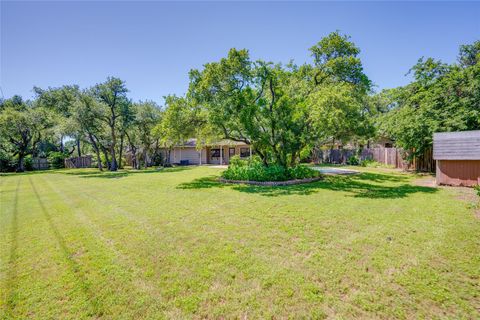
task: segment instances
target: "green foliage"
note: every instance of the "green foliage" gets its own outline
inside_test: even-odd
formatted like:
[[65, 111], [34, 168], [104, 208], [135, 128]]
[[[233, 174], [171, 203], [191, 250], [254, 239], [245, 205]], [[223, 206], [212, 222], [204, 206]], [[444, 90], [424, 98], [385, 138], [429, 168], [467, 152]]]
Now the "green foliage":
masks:
[[304, 165], [295, 165], [297, 166], [287, 168], [287, 171], [289, 179], [299, 179], [314, 178], [319, 176], [320, 175], [318, 171]]
[[[364, 115], [362, 101], [370, 87], [370, 82], [365, 75], [358, 55], [360, 51], [348, 38], [336, 32], [323, 39], [311, 49], [315, 63], [298, 66], [291, 63], [284, 65], [260, 60], [252, 61], [247, 50], [231, 49], [226, 57], [217, 62], [205, 64], [203, 70], [191, 70], [190, 75], [190, 83], [188, 97], [196, 105], [201, 105], [207, 116], [207, 122], [218, 136], [252, 144], [253, 148], [266, 164], [277, 164], [283, 167], [295, 166], [304, 149], [312, 146], [317, 140], [338, 136], [347, 138], [359, 133], [355, 128], [362, 128]], [[341, 113], [335, 110], [341, 105]], [[342, 89], [339, 95], [334, 94]]]
[[31, 102], [24, 102], [20, 99], [17, 98], [1, 101], [0, 124], [0, 148], [11, 156], [18, 156], [16, 171], [25, 171], [24, 161], [26, 156], [32, 153], [36, 146], [43, 137], [47, 135], [48, 129], [52, 127], [52, 121], [51, 113], [47, 110]]
[[358, 89], [367, 92], [371, 86], [371, 82], [364, 73], [362, 64], [359, 57], [360, 49], [352, 42], [349, 36], [341, 34], [337, 31], [331, 33], [327, 36], [319, 41], [316, 45], [310, 48], [315, 64], [318, 69], [315, 75], [315, 82], [323, 82], [323, 80], [329, 78], [337, 82], [342, 82], [355, 84]]
[[480, 42], [476, 41], [472, 46], [462, 46], [458, 64], [447, 65], [432, 59], [421, 59], [412, 69], [415, 81], [404, 87], [388, 90], [381, 93], [383, 109], [387, 111], [378, 121], [379, 135], [391, 137], [395, 141], [397, 146], [409, 151], [410, 158], [416, 155], [421, 155], [432, 146], [433, 132], [442, 132], [472, 130], [480, 129], [480, 59], [476, 59], [480, 50]]
[[33, 157], [31, 155], [27, 155], [24, 160], [24, 164], [26, 172], [27, 171], [32, 171], [34, 169], [33, 166]]
[[50, 152], [48, 156], [48, 160], [51, 168], [57, 169], [66, 167], [65, 166], [64, 163], [64, 161], [68, 156], [68, 154], [60, 152]]
[[480, 185], [476, 185], [475, 187], [474, 185], [474, 189], [479, 197], [480, 197]]
[[17, 161], [14, 156], [13, 157], [10, 153], [6, 152], [0, 148], [0, 172], [10, 172], [14, 171], [17, 166]]
[[256, 181], [284, 181], [294, 179], [298, 179], [311, 178], [319, 176], [319, 172], [304, 165], [299, 165], [287, 168], [284, 167], [277, 164], [273, 164], [266, 166], [258, 156], [253, 156], [252, 159], [247, 160], [241, 159], [237, 156], [234, 156], [230, 161], [229, 167], [222, 174], [225, 179], [233, 180]]
[[358, 165], [360, 164], [360, 160], [357, 156], [353, 155], [354, 156], [350, 156], [347, 160], [346, 163], [349, 165]]

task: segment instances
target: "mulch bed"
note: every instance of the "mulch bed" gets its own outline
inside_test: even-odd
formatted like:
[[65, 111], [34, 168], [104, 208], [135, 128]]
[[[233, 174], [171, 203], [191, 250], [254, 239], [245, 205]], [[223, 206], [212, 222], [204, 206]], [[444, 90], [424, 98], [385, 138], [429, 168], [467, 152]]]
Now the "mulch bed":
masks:
[[255, 181], [235, 180], [231, 180], [220, 178], [219, 177], [219, 181], [223, 183], [236, 184], [245, 184], [263, 186], [284, 186], [302, 184], [314, 182], [319, 181], [323, 179], [322, 177], [318, 177], [314, 178], [298, 179], [293, 180], [283, 181]]

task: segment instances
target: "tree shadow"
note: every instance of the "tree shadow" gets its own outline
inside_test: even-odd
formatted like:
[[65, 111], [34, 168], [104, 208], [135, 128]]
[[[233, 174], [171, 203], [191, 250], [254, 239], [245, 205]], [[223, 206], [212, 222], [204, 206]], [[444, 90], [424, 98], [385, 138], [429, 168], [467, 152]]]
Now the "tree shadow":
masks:
[[354, 179], [363, 180], [377, 182], [404, 182], [409, 180], [408, 176], [404, 174], [386, 174], [378, 173], [366, 172], [362, 172], [354, 177], [356, 178]]
[[150, 169], [136, 170], [132, 169], [116, 171], [115, 172], [107, 171], [75, 171], [71, 172], [65, 171], [58, 171], [58, 173], [69, 175], [78, 176], [84, 178], [95, 178], [112, 179], [116, 179], [132, 175], [143, 174], [156, 174], [176, 172], [183, 171], [192, 169], [191, 167], [183, 166], [178, 166], [180, 167], [175, 167], [159, 169]]
[[15, 281], [18, 275], [17, 272], [17, 262], [18, 258], [17, 254], [18, 248], [18, 235], [19, 231], [18, 224], [18, 212], [19, 214], [18, 205], [18, 201], [20, 186], [20, 179], [18, 179], [15, 191], [13, 206], [12, 218], [11, 225], [11, 230], [12, 238], [10, 248], [8, 263], [8, 268], [6, 274], [6, 291], [5, 298], [6, 315], [13, 318], [13, 315], [16, 303], [17, 293], [17, 285]]
[[[324, 190], [340, 191], [350, 193], [349, 196], [359, 198], [386, 199], [403, 198], [411, 194], [420, 192], [425, 193], [433, 193], [437, 191], [437, 188], [411, 185], [406, 181], [409, 177], [394, 175], [390, 175], [371, 173], [363, 173], [353, 176], [329, 176], [320, 181], [310, 183], [286, 186], [262, 186], [243, 184], [226, 184], [221, 182], [214, 176], [200, 178], [177, 186], [178, 189], [191, 189], [222, 188], [228, 186], [233, 190], [241, 192], [261, 195], [271, 197], [291, 195], [308, 195]], [[401, 183], [396, 185], [386, 185], [378, 184], [378, 183], [392, 182]]]
[[180, 189], [199, 189], [218, 188], [222, 188], [228, 186], [227, 184], [223, 183], [222, 183], [218, 180], [218, 176], [213, 175], [209, 176], [195, 179], [189, 182], [181, 183], [175, 188]]

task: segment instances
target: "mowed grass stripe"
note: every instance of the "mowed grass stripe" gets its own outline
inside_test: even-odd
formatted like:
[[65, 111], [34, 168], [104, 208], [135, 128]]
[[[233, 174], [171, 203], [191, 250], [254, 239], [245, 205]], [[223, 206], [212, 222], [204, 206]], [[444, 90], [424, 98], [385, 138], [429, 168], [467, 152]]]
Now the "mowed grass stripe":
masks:
[[[9, 266], [10, 273], [15, 274], [15, 285], [11, 287], [13, 291], [11, 305], [13, 318], [50, 318], [61, 315], [68, 315], [71, 309], [70, 315], [78, 314], [81, 319], [83, 314], [79, 310], [89, 310], [88, 303], [83, 293], [64, 285], [74, 276], [64, 263], [64, 258], [58, 250], [58, 244], [48, 222], [45, 217], [41, 204], [35, 196], [36, 192], [29, 180], [31, 176], [16, 176], [11, 180], [22, 179], [21, 193], [18, 200], [17, 218], [18, 230], [15, 234], [17, 238], [16, 259]], [[49, 307], [39, 311], [38, 307], [45, 304]], [[79, 307], [71, 311], [74, 300]]]
[[[15, 297], [17, 288], [16, 284], [17, 272], [16, 265], [18, 245], [18, 204], [21, 178], [16, 180], [12, 198], [7, 197], [7, 192], [4, 186], [5, 179], [2, 180], [0, 189], [1, 195], [0, 200], [1, 208], [0, 213], [1, 215], [0, 220], [2, 228], [1, 237], [3, 245], [1, 246], [0, 257], [0, 272], [1, 276], [0, 289], [1, 294], [0, 301], [0, 315], [2, 318], [13, 318], [13, 313], [15, 305]], [[10, 224], [8, 221], [9, 217], [11, 220]], [[15, 180], [9, 180], [14, 182]], [[7, 205], [11, 203], [11, 206]]]
[[[18, 288], [14, 310], [16, 318], [190, 318], [437, 318], [478, 318], [479, 269], [480, 225], [467, 205], [454, 199], [449, 190], [410, 186], [413, 176], [371, 169], [370, 173], [349, 178], [336, 177], [317, 183], [290, 188], [257, 188], [219, 184], [212, 180], [221, 170], [201, 167], [159, 172], [151, 171], [109, 173], [90, 170], [69, 170], [23, 175], [23, 179], [31, 178], [47, 212], [63, 238], [68, 252], [100, 301], [99, 315], [88, 309], [89, 296], [76, 287], [75, 277], [61, 253], [28, 180], [22, 181], [19, 193], [18, 240], [18, 275], [14, 281]], [[18, 176], [10, 175], [2, 187], [9, 200], [1, 218], [11, 229], [14, 192]], [[19, 265], [28, 260], [43, 272]], [[10, 248], [0, 250], [2, 259], [9, 256]], [[0, 231], [10, 244], [11, 233]], [[124, 293], [136, 297], [126, 299]]]
[[[138, 262], [145, 269], [147, 274], [160, 276], [159, 280], [166, 295], [172, 299], [171, 306], [174, 311], [176, 306], [192, 311], [199, 299], [195, 296], [204, 292], [206, 301], [217, 299], [218, 293], [212, 293], [208, 291], [209, 287], [205, 287], [203, 278], [210, 278], [218, 273], [220, 279], [227, 273], [228, 281], [235, 279], [235, 273], [241, 273], [249, 269], [266, 270], [273, 268], [268, 263], [260, 267], [256, 264], [245, 254], [239, 255], [232, 250], [232, 244], [224, 244], [220, 238], [211, 238], [208, 243], [197, 242], [198, 248], [194, 248], [190, 253], [187, 248], [183, 249], [190, 242], [186, 235], [196, 233], [195, 225], [184, 231], [185, 225], [179, 230], [177, 225], [167, 228], [163, 226], [156, 226], [147, 221], [139, 224], [138, 220], [143, 221], [142, 217], [138, 217], [116, 204], [111, 202], [111, 210], [99, 210], [98, 214], [102, 216], [102, 220], [109, 218], [115, 220], [108, 226], [119, 226], [118, 221], [126, 219], [126, 223], [120, 223], [133, 231], [128, 236], [130, 246], [138, 242], [138, 246], [123, 248], [124, 253], [136, 257]], [[67, 182], [66, 192], [79, 195], [86, 200], [93, 202], [97, 205], [104, 206], [110, 202], [99, 198], [95, 190], [87, 191], [83, 194], [76, 189], [76, 184]], [[183, 283], [176, 280], [179, 273], [184, 273], [186, 281]], [[203, 264], [191, 265], [196, 259], [209, 259]], [[178, 299], [179, 293], [183, 291], [191, 298]], [[243, 266], [243, 270], [233, 269], [228, 264]], [[212, 269], [212, 262], [218, 265], [218, 269], [215, 273]], [[119, 241], [125, 238], [125, 234], [115, 235], [120, 237]], [[228, 257], [220, 257], [225, 250]], [[216, 297], [211, 298], [207, 297], [212, 294]], [[208, 233], [204, 238], [209, 238]], [[219, 247], [217, 252], [214, 247]], [[259, 288], [255, 283], [254, 287]]]
[[[384, 221], [379, 225], [377, 219], [371, 220], [367, 223], [362, 223], [357, 227], [358, 231], [354, 232], [355, 236], [349, 241], [343, 241], [344, 238], [340, 237], [330, 239], [332, 244], [340, 242], [345, 242], [345, 246], [337, 247], [335, 249], [335, 246], [330, 249], [335, 250], [339, 249], [344, 250], [349, 247], [355, 252], [358, 257], [369, 255], [368, 247], [365, 247], [364, 242], [365, 241], [369, 242], [382, 241], [382, 228], [386, 228], [385, 227], [384, 223], [392, 224], [390, 220], [393, 217], [385, 218], [385, 215], [378, 215], [377, 213], [377, 218], [380, 218]], [[256, 256], [257, 259], [263, 259], [272, 263], [272, 258], [275, 259], [279, 253], [285, 252], [285, 257], [280, 260], [282, 261], [276, 261], [273, 265], [283, 265], [285, 268], [285, 262], [296, 269], [304, 272], [308, 272], [309, 268], [305, 268], [305, 266], [296, 259], [296, 256], [292, 257], [288, 255], [288, 253], [296, 250], [293, 248], [288, 244], [288, 237], [284, 239], [284, 235], [275, 240], [275, 242], [282, 243], [281, 247], [275, 246], [270, 246], [272, 252], [265, 254], [265, 252], [260, 252]], [[128, 197], [127, 195], [122, 195], [117, 198], [115, 202], [117, 204], [123, 208], [127, 206], [131, 207], [132, 209], [127, 211], [135, 213], [135, 208], [138, 206], [145, 208], [145, 203], [147, 203], [153, 198], [157, 196], [162, 196], [162, 194], [156, 193], [154, 191], [150, 192], [144, 192], [150, 195], [149, 197], [144, 197], [144, 203], [140, 203], [137, 201], [133, 201], [132, 197]], [[301, 222], [308, 222], [308, 220], [303, 221], [303, 216], [292, 216], [292, 214], [289, 214], [290, 218], [292, 218], [291, 223], [284, 224], [286, 221], [281, 222], [280, 216], [270, 215], [270, 219], [273, 217], [274, 223], [279, 223], [278, 228], [281, 232], [282, 229], [288, 230], [291, 235], [294, 236], [294, 231], [292, 234], [292, 223], [300, 227]], [[371, 201], [372, 200], [359, 198], [355, 198], [350, 201], [346, 201], [339, 206], [337, 202], [336, 204], [337, 208], [340, 213], [335, 212], [334, 218], [337, 219], [343, 216], [347, 218], [354, 218], [359, 215], [352, 215], [354, 212], [346, 210], [349, 212], [349, 216], [340, 211], [342, 211], [342, 206], [345, 205], [350, 210], [351, 205], [347, 205], [350, 203], [355, 203]], [[327, 252], [323, 259], [319, 260], [318, 263], [325, 264], [325, 261], [333, 269], [340, 267], [344, 265], [348, 265], [352, 261], [352, 257], [347, 255], [342, 258], [342, 255], [333, 255], [336, 259], [341, 258], [337, 263], [333, 264], [328, 262], [328, 255], [332, 254]], [[375, 251], [376, 255], [381, 257], [384, 254], [392, 255], [393, 258], [395, 254], [399, 254], [411, 252], [408, 248], [398, 250], [398, 249], [390, 254], [386, 246], [385, 248], [386, 250], [379, 251], [377, 250]], [[270, 225], [271, 229], [267, 231], [270, 233], [263, 233], [268, 237], [272, 236], [271, 232], [275, 226], [267, 219], [261, 219], [261, 218], [257, 220], [260, 225], [266, 226]], [[416, 219], [418, 220], [418, 214], [416, 213], [417, 209], [408, 208], [408, 202], [402, 201], [402, 209], [407, 210], [411, 216], [417, 215]], [[348, 232], [349, 227], [347, 226], [353, 224], [346, 219], [347, 227], [342, 231], [343, 226], [336, 226], [336, 229], [330, 230], [329, 234], [336, 231], [341, 233], [340, 234], [341, 237], [342, 233]], [[264, 197], [258, 198], [258, 195], [253, 194], [248, 196], [263, 200], [256, 204], [259, 208], [266, 207], [261, 203], [272, 203], [266, 200], [272, 200], [272, 198], [266, 198]], [[195, 224], [200, 223], [204, 220], [210, 222], [214, 221], [209, 221], [209, 217], [198, 215], [199, 219], [198, 221], [192, 220], [187, 221]], [[372, 235], [372, 230], [380, 230], [379, 237], [374, 238], [373, 237], [371, 241], [368, 237]], [[132, 178], [139, 176], [137, 175], [126, 177], [122, 177], [121, 179], [128, 183], [130, 183]], [[264, 212], [264, 208], [256, 211], [251, 211], [261, 217]], [[236, 214], [231, 215], [229, 211], [224, 211], [224, 216], [231, 218], [236, 216]], [[349, 274], [349, 273], [353, 276], [352, 269], [345, 269], [341, 274]], [[394, 199], [387, 202], [383, 202], [384, 205], [390, 204], [392, 202], [400, 202]], [[104, 198], [108, 198], [112, 193], [105, 193], [106, 194], [101, 196]], [[282, 206], [274, 205], [271, 207], [275, 207], [280, 210], [284, 209]], [[198, 193], [206, 190], [190, 190], [194, 193]], [[274, 199], [274, 201], [282, 202], [283, 197]], [[252, 247], [254, 251], [257, 244], [252, 242], [251, 248]], [[366, 287], [362, 288], [362, 290], [367, 289], [375, 285], [371, 284]], [[97, 178], [93, 180], [91, 179], [84, 179], [86, 180], [94, 182], [94, 180], [101, 180], [101, 178]], [[232, 203], [227, 196], [227, 201], [223, 201], [224, 199], [219, 203], [229, 202]], [[243, 219], [248, 213], [242, 210]], [[214, 215], [215, 219], [222, 219], [221, 216]], [[258, 241], [262, 234], [257, 234], [256, 240]], [[361, 274], [363, 270], [359, 267], [357, 273]], [[428, 204], [425, 208], [421, 208], [423, 211], [428, 210]], [[395, 239], [405, 235], [395, 235]], [[414, 194], [409, 197], [420, 197], [420, 195], [414, 195]], [[427, 218], [435, 217], [432, 213], [432, 215], [429, 214]], [[215, 194], [220, 197], [219, 193], [215, 189]], [[352, 248], [351, 241], [355, 241], [356, 245], [355, 243]], [[405, 183], [405, 176], [400, 182]], [[418, 250], [421, 256], [421, 247], [419, 247]], [[357, 204], [354, 208], [362, 208]], [[282, 219], [285, 220], [285, 216], [286, 215], [282, 214]], [[238, 209], [237, 206], [233, 206], [232, 209]], [[356, 221], [353, 226], [358, 223], [362, 221]], [[218, 234], [211, 234], [211, 236], [218, 236]], [[398, 267], [404, 268], [405, 266], [404, 264]], [[337, 297], [333, 295], [333, 300], [337, 299]], [[390, 231], [386, 230], [383, 232], [387, 232], [386, 236]], [[313, 194], [310, 198], [317, 195], [318, 194]], [[434, 195], [426, 195], [430, 198]], [[301, 251], [298, 256], [302, 257]], [[305, 234], [301, 234], [298, 236], [305, 236]], [[182, 177], [177, 180], [184, 180]], [[221, 189], [228, 191], [228, 188]], [[395, 184], [390, 184], [393, 188]], [[182, 243], [176, 247], [184, 245]], [[368, 263], [369, 259], [364, 260]], [[110, 179], [107, 181], [116, 181]], [[234, 229], [227, 231], [236, 231]], [[267, 239], [262, 240], [262, 242], [266, 241]], [[121, 201], [125, 199], [129, 201]], [[175, 213], [170, 215], [175, 216]], [[245, 220], [240, 223], [245, 223]], [[217, 238], [222, 240], [222, 237]], [[358, 247], [358, 250], [353, 248]], [[363, 216], [359, 218], [364, 219]], [[201, 231], [208, 231], [208, 229]], [[347, 193], [346, 196], [350, 197]], [[222, 206], [223, 209], [226, 206]], [[366, 211], [365, 214], [369, 214]], [[163, 228], [160, 225], [159, 228]], [[249, 235], [247, 233], [243, 235]], [[351, 233], [345, 233], [348, 234], [353, 234]], [[192, 207], [190, 207], [192, 212]], [[265, 209], [265, 214], [267, 211]], [[352, 301], [355, 303], [357, 301]], [[117, 182], [120, 180], [116, 180]], [[375, 184], [379, 184], [378, 182]], [[311, 202], [309, 205], [311, 206]], [[223, 228], [226, 226], [222, 226]], [[328, 281], [328, 277], [326, 280]], [[387, 282], [387, 286], [389, 285]], [[431, 227], [435, 228], [434, 226]]]
[[[119, 248], [118, 242], [106, 236], [105, 232], [99, 224], [91, 218], [100, 212], [104, 212], [108, 210], [96, 202], [92, 205], [88, 206], [83, 205], [92, 197], [85, 196], [83, 197], [69, 197], [69, 193], [58, 189], [58, 186], [50, 181], [50, 179], [44, 179], [45, 183], [49, 186], [64, 203], [69, 206], [78, 222], [82, 224], [82, 226], [91, 231], [93, 237], [100, 241], [104, 247], [109, 250], [115, 263], [119, 265], [131, 274], [130, 278], [131, 284], [138, 293], [130, 293], [133, 297], [140, 297], [144, 309], [153, 308], [156, 312], [162, 304], [162, 298], [161, 294], [156, 286], [144, 277], [144, 271], [132, 261], [132, 258], [123, 253]], [[124, 281], [127, 279], [120, 279]]]
[[[154, 308], [153, 312], [158, 312], [157, 307], [161, 305], [159, 297], [152, 296], [136, 285], [137, 276], [131, 266], [120, 263], [115, 251], [102, 240], [91, 226], [85, 224], [86, 220], [79, 218], [77, 213], [58, 193], [51, 189], [51, 183], [42, 183], [45, 191], [38, 194], [45, 203], [55, 203], [55, 205], [45, 205], [45, 212], [51, 212], [49, 219], [64, 253], [67, 262], [75, 272], [79, 281], [76, 285], [80, 285], [87, 295], [89, 300], [94, 307], [92, 316], [99, 317], [103, 316], [110, 317], [120, 317], [135, 318], [139, 312], [144, 315], [149, 314], [149, 308]], [[61, 233], [54, 224], [57, 218], [62, 220]]]

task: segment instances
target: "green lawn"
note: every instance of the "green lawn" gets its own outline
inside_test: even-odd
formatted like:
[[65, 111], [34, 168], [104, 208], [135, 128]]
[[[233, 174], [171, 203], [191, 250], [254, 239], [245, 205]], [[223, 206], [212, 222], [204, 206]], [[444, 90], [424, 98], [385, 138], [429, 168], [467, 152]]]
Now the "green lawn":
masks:
[[20, 319], [59, 319], [258, 318], [480, 318], [480, 221], [466, 203], [458, 199], [458, 190], [422, 187], [411, 184], [415, 177], [390, 170], [371, 169], [356, 177], [336, 177], [306, 185], [273, 188], [219, 184], [212, 179], [221, 170], [207, 167], [193, 167], [156, 171], [107, 173], [101, 174], [94, 170], [75, 170], [0, 176], [1, 207], [0, 228], [0, 317]]

